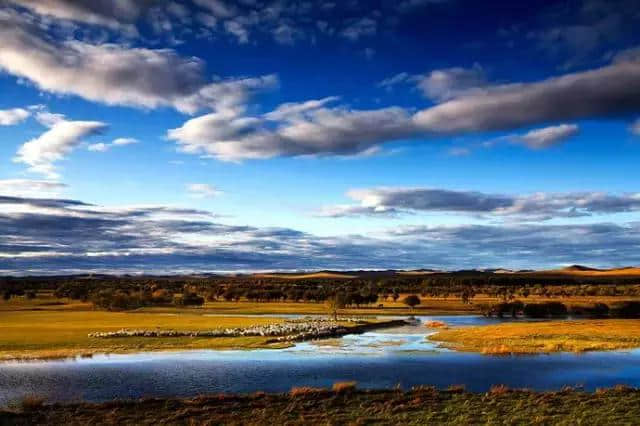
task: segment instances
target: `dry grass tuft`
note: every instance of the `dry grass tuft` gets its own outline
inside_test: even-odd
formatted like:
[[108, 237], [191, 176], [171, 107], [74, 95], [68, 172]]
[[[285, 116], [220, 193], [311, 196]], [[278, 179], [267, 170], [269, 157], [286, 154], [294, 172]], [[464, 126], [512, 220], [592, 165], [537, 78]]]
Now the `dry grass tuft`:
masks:
[[448, 326], [445, 322], [436, 320], [432, 320], [434, 321], [429, 321], [425, 323], [425, 326], [429, 328], [441, 328], [445, 329], [449, 327]]
[[499, 385], [495, 385], [491, 387], [488, 393], [492, 395], [502, 395], [507, 393], [511, 390], [508, 386], [501, 384]]
[[446, 390], [447, 392], [456, 394], [463, 393], [464, 393], [466, 389], [465, 385], [450, 385]]
[[315, 395], [326, 393], [328, 392], [327, 389], [323, 388], [312, 387], [306, 386], [300, 387], [294, 387], [290, 390], [289, 394], [293, 397], [297, 397]]
[[346, 393], [351, 392], [356, 390], [356, 388], [357, 382], [353, 381], [347, 381], [345, 382], [337, 382], [333, 384], [332, 389], [335, 393]]

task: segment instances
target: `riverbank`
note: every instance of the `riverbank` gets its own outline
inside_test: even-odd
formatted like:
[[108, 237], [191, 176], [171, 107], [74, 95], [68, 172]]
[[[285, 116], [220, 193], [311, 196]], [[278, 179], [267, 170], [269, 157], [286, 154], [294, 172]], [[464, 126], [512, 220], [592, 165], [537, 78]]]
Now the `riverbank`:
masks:
[[640, 320], [626, 319], [604, 319], [602, 320], [554, 321], [542, 322], [522, 322], [460, 328], [444, 330], [428, 337], [431, 341], [439, 342], [445, 347], [461, 351], [489, 354], [521, 354], [567, 352], [601, 351], [636, 348], [640, 347]]
[[637, 424], [640, 417], [640, 390], [620, 387], [588, 393], [571, 389], [555, 392], [537, 392], [522, 390], [510, 390], [500, 385], [485, 393], [472, 393], [459, 389], [439, 391], [432, 388], [417, 388], [410, 391], [356, 391], [351, 384], [336, 384], [333, 389], [297, 388], [286, 394], [216, 395], [187, 399], [150, 399], [130, 401], [119, 401], [97, 404], [82, 403], [63, 405], [48, 405], [34, 396], [11, 410], [0, 411], [0, 423], [10, 425], [59, 424], [73, 425], [152, 424], [225, 424], [236, 425], [289, 424], [435, 424], [439, 425], [498, 424], [573, 424], [591, 425], [612, 424]]

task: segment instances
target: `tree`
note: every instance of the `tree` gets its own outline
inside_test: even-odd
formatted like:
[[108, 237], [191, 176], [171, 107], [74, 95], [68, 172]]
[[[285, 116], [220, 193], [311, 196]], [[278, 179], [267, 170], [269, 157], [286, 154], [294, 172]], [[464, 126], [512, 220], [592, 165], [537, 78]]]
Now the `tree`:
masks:
[[329, 297], [326, 301], [326, 305], [328, 312], [329, 316], [333, 316], [334, 320], [337, 320], [338, 312], [341, 308], [342, 310], [345, 306], [345, 297], [340, 293], [338, 293], [333, 296]]
[[403, 299], [403, 303], [408, 306], [412, 309], [420, 304], [420, 299], [417, 295], [413, 294], [409, 295]]

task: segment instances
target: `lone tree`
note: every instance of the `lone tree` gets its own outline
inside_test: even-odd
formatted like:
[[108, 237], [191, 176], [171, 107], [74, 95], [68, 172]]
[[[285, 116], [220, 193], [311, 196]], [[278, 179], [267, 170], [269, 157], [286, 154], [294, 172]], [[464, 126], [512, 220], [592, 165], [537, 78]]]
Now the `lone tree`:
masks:
[[338, 310], [345, 308], [345, 297], [341, 293], [337, 293], [326, 300], [326, 305], [328, 312], [329, 316], [333, 316], [333, 317], [337, 322]]
[[412, 309], [420, 304], [420, 299], [417, 295], [411, 294], [413, 295], [409, 295], [403, 299], [403, 303], [408, 306]]

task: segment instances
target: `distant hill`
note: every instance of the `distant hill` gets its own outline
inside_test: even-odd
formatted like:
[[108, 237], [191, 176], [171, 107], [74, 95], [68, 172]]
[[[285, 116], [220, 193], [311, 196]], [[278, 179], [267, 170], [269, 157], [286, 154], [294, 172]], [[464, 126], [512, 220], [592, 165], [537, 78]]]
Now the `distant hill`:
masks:
[[580, 265], [573, 265], [568, 267], [560, 269], [534, 272], [530, 272], [529, 274], [556, 274], [580, 276], [640, 276], [640, 267], [628, 267], [608, 269], [598, 269]]
[[357, 278], [357, 275], [350, 275], [342, 273], [332, 272], [328, 272], [320, 271], [322, 272], [308, 273], [275, 273], [255, 274], [252, 276], [257, 277], [270, 278], [289, 279], [293, 280], [300, 279], [344, 279], [348, 279]]
[[565, 271], [572, 272], [580, 271], [578, 272], [584, 272], [593, 271], [591, 272], [600, 271], [604, 271], [602, 270], [585, 266], [581, 265], [572, 265], [570, 266], [562, 269]]

